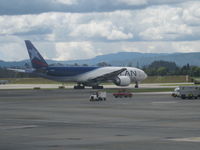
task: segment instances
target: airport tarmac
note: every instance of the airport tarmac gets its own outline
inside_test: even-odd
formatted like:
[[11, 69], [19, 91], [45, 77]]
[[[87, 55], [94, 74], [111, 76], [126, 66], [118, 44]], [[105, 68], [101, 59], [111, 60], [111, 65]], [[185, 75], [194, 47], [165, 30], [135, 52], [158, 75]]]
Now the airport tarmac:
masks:
[[131, 98], [115, 99], [111, 94], [107, 94], [107, 101], [97, 102], [89, 102], [89, 96], [93, 90], [89, 89], [83, 90], [61, 89], [56, 90], [0, 90], [0, 150], [70, 150], [189, 150], [199, 150], [200, 144], [200, 100], [182, 100], [177, 98], [173, 98], [168, 94], [136, 94]]

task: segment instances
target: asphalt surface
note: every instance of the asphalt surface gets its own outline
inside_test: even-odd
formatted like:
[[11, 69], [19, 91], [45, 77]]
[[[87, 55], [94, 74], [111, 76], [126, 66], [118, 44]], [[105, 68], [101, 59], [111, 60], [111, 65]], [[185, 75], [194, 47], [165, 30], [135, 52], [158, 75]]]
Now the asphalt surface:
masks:
[[0, 90], [0, 150], [76, 150], [199, 150], [200, 144], [200, 100], [184, 100], [172, 98], [169, 94], [136, 94], [131, 98], [126, 98], [116, 99], [110, 94], [107, 95], [107, 101], [97, 102], [89, 102], [89, 96], [92, 92], [88, 89], [84, 90], [74, 90], [67, 89], [63, 90]]

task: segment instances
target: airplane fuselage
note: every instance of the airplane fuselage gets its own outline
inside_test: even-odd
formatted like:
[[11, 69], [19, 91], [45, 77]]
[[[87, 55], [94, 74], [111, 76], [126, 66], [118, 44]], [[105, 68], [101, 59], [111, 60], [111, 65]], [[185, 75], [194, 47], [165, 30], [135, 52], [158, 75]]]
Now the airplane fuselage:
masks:
[[89, 80], [105, 74], [108, 73], [118, 70], [123, 69], [121, 68], [126, 68], [126, 70], [117, 76], [126, 76], [130, 78], [131, 82], [139, 82], [143, 80], [147, 77], [145, 73], [141, 70], [137, 68], [131, 67], [47, 67], [45, 73], [40, 73], [39, 75], [46, 78], [50, 78], [49, 79], [63, 82], [70, 81], [83, 83], [89, 81]]

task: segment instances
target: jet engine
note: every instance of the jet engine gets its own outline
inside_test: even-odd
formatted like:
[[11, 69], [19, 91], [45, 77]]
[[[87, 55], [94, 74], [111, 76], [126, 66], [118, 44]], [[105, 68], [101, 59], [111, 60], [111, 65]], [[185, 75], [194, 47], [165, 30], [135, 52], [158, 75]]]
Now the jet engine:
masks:
[[127, 86], [131, 84], [131, 80], [130, 77], [126, 76], [121, 76], [117, 77], [114, 81], [114, 83], [118, 86]]

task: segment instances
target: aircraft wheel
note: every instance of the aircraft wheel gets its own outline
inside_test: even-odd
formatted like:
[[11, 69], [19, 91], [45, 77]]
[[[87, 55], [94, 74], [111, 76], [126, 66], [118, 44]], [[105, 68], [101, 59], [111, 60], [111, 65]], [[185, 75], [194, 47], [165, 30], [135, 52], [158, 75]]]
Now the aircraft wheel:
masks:
[[83, 86], [74, 86], [74, 89], [85, 89], [85, 87]]
[[92, 86], [93, 89], [103, 89], [103, 86]]

